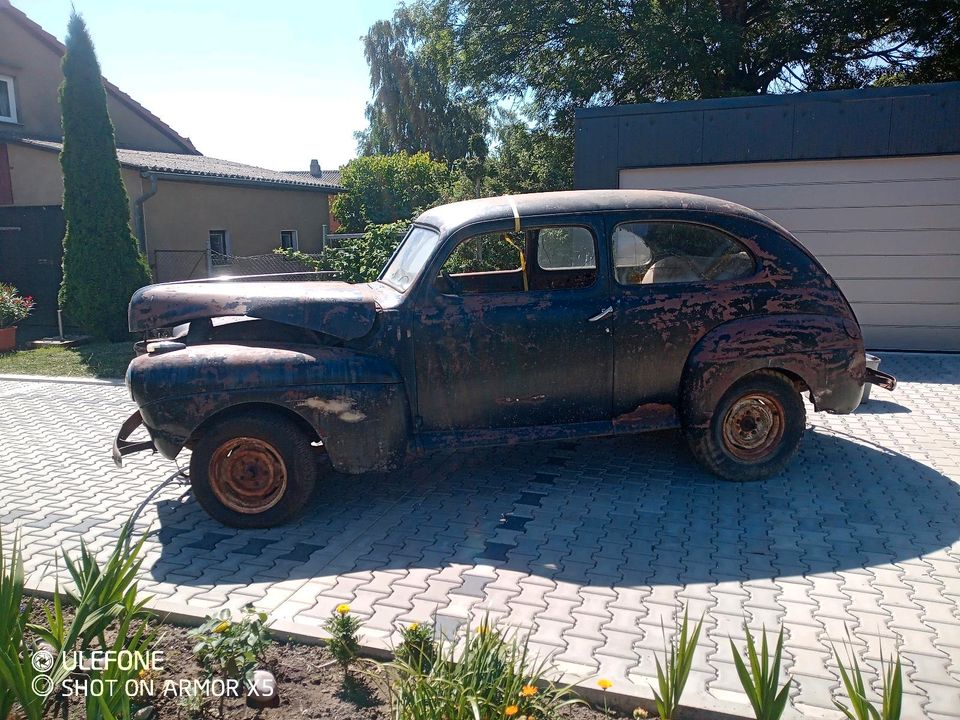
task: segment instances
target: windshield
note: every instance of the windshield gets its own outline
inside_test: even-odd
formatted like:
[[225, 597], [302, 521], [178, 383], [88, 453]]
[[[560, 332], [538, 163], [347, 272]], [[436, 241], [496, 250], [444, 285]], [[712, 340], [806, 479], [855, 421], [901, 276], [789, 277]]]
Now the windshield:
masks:
[[421, 227], [413, 226], [381, 276], [379, 280], [401, 292], [405, 292], [416, 279], [433, 254], [439, 240], [439, 235], [436, 231]]

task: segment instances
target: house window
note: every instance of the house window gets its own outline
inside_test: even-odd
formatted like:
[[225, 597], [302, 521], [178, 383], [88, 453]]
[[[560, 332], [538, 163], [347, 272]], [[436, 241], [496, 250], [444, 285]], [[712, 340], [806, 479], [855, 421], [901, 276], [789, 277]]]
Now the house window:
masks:
[[284, 230], [280, 232], [281, 240], [281, 248], [289, 250], [299, 250], [298, 233], [296, 230]]
[[230, 264], [227, 230], [209, 230], [209, 246], [211, 258], [211, 264], [215, 266], [220, 265], [226, 265]]
[[13, 78], [8, 76], [0, 75], [0, 121], [11, 122], [18, 122]]

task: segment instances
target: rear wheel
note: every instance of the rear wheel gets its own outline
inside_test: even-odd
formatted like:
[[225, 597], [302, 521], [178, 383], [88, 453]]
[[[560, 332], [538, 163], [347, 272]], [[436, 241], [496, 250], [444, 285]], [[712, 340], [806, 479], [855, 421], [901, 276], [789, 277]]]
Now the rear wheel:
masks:
[[283, 524], [305, 505], [314, 488], [317, 474], [317, 451], [311, 444], [311, 438], [291, 419], [276, 414], [250, 412], [228, 417], [216, 423], [204, 433], [194, 447], [190, 464], [190, 477], [194, 494], [201, 506], [215, 519], [226, 525], [241, 528], [262, 528]]
[[761, 370], [746, 376], [732, 385], [718, 403], [706, 427], [687, 427], [686, 432], [691, 450], [700, 463], [719, 476], [729, 480], [739, 481], [762, 480], [777, 474], [784, 469], [798, 449], [805, 427], [805, 409], [801, 396], [790, 379], [777, 371]]

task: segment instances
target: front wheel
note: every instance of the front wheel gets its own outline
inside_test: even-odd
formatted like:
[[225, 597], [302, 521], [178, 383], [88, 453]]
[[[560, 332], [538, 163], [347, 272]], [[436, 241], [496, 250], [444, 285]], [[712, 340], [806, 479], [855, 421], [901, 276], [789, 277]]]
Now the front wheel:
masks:
[[691, 450], [700, 463], [714, 473], [725, 479], [737, 481], [763, 480], [781, 472], [796, 453], [805, 429], [805, 409], [801, 396], [790, 379], [777, 371], [761, 370], [750, 374], [733, 384], [719, 401], [706, 427], [687, 427], [686, 434]]
[[200, 505], [215, 519], [228, 526], [240, 528], [262, 528], [275, 526], [283, 523], [304, 507], [314, 488], [317, 474], [317, 453], [309, 438], [299, 425], [288, 418], [274, 414], [249, 412], [225, 418], [216, 423], [204, 433], [194, 447], [190, 463], [190, 476], [193, 492]]

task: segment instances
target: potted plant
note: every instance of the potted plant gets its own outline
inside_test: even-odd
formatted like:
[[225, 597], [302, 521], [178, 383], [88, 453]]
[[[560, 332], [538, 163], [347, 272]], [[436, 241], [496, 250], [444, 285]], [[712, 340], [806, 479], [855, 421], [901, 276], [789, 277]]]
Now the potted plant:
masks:
[[16, 347], [16, 325], [29, 315], [34, 306], [34, 300], [30, 297], [24, 297], [19, 294], [16, 288], [10, 285], [0, 283], [0, 352], [6, 352], [12, 350]]

